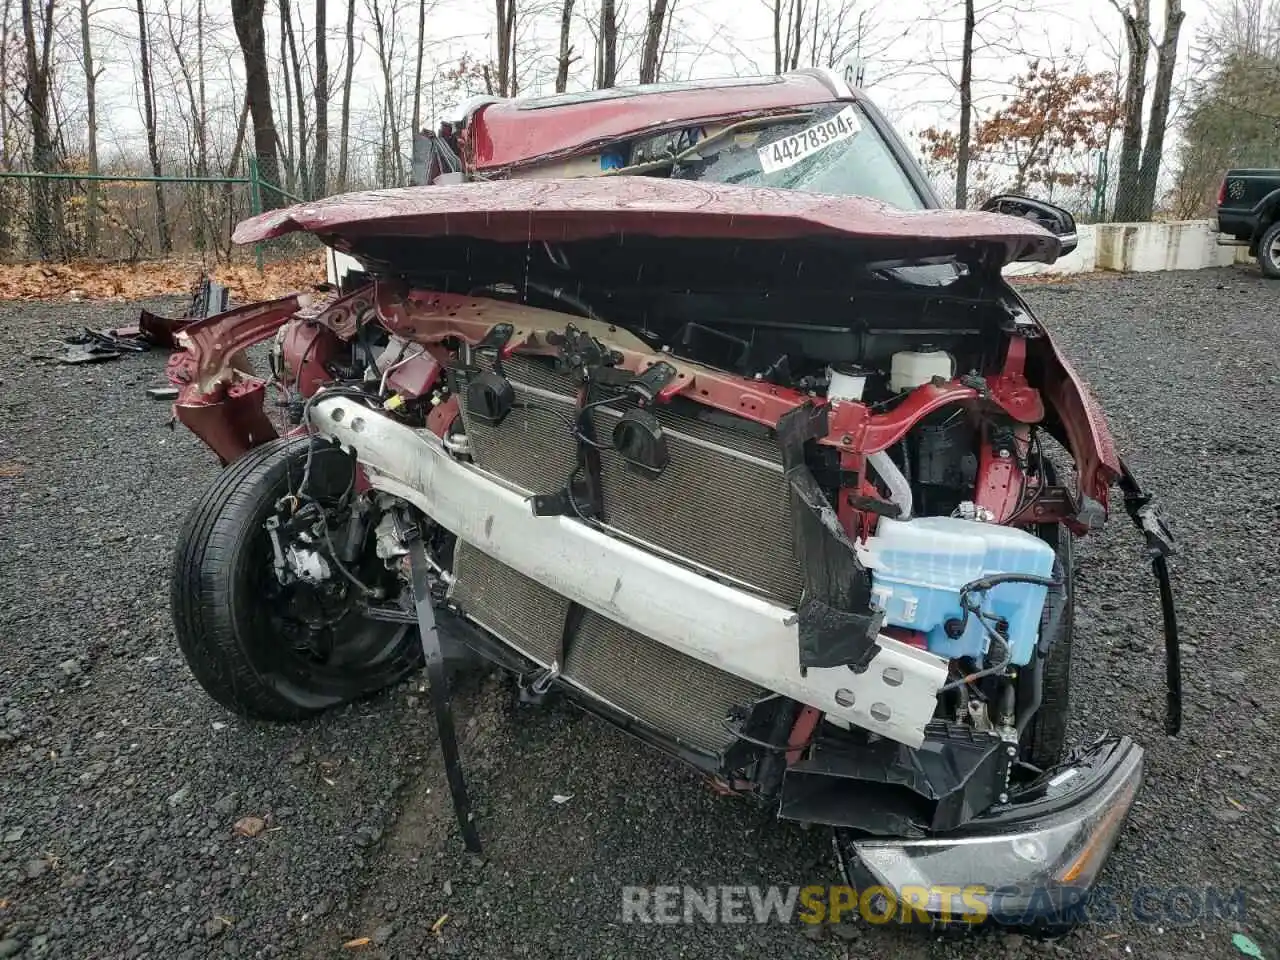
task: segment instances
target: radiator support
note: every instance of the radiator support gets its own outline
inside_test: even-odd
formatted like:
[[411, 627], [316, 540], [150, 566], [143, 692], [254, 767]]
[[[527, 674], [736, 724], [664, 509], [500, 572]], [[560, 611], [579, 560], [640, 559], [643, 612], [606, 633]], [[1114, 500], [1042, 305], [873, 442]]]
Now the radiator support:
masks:
[[810, 668], [802, 674], [798, 656], [798, 634], [794, 611], [720, 582], [622, 540], [575, 518], [533, 516], [525, 495], [475, 467], [454, 459], [434, 434], [409, 427], [350, 398], [321, 396], [312, 406], [312, 426], [358, 458], [372, 487], [405, 499], [467, 543], [555, 593], [637, 633], [720, 670], [813, 707], [839, 721], [851, 723], [911, 746], [919, 746], [948, 668], [942, 659], [882, 635], [877, 639], [879, 653], [861, 675], [846, 667]]

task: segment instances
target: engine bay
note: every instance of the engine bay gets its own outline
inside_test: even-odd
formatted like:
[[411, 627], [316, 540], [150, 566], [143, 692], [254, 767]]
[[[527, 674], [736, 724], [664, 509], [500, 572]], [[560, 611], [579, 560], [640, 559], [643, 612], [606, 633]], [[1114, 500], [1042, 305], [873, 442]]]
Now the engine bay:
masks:
[[[537, 518], [568, 518], [791, 613], [798, 678], [854, 669], [878, 680], [867, 690], [843, 682], [808, 700], [838, 722], [842, 697], [861, 725], [917, 745], [934, 717], [1015, 735], [1015, 669], [1032, 661], [1056, 557], [1039, 532], [1069, 514], [1074, 501], [1046, 472], [1039, 435], [1044, 408], [1025, 380], [1025, 339], [1000, 332], [1016, 324], [1006, 306], [973, 297], [963, 268], [953, 263], [868, 268], [862, 296], [845, 296], [842, 310], [820, 288], [798, 291], [794, 310], [745, 283], [733, 289], [677, 288], [678, 274], [629, 294], [585, 284], [483, 282], [492, 265], [472, 250], [464, 295], [423, 289], [417, 276], [367, 287], [364, 320], [335, 331], [323, 312], [281, 330], [272, 368], [295, 388], [294, 418], [301, 423], [311, 383], [372, 387], [382, 414], [437, 435], [450, 455], [517, 489]], [[577, 603], [459, 536], [446, 565], [455, 572], [449, 595], [461, 610], [537, 662], [573, 675], [575, 661], [565, 651], [608, 642], [611, 653], [575, 662], [626, 668], [675, 657], [639, 630], [604, 619], [572, 622]], [[667, 718], [659, 725], [700, 749], [723, 751], [734, 743], [723, 722], [728, 694], [716, 709]], [[598, 675], [583, 684], [635, 715], [652, 720], [652, 704], [635, 703], [620, 676]], [[901, 689], [903, 675], [923, 664], [934, 671], [923, 688]], [[546, 246], [537, 251], [551, 270], [567, 270], [568, 253]], [[449, 277], [451, 264], [433, 259], [433, 283]], [[697, 320], [684, 319], [695, 303], [704, 307]], [[700, 651], [686, 651], [688, 670]]]

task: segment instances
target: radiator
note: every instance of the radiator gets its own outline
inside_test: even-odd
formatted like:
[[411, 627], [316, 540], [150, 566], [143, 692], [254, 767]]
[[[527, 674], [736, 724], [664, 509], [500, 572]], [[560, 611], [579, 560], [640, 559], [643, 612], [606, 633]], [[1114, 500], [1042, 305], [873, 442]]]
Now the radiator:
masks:
[[[610, 450], [600, 451], [604, 524], [617, 535], [680, 560], [711, 575], [793, 607], [799, 604], [802, 582], [795, 555], [781, 455], [771, 434], [739, 430], [661, 405], [653, 409], [666, 433], [671, 462], [658, 478], [637, 471]], [[571, 611], [568, 600], [492, 559], [471, 544], [458, 543], [452, 599], [472, 618], [541, 664], [553, 662], [568, 623], [566, 678], [618, 709], [692, 748], [718, 754], [732, 742], [723, 722], [733, 707], [746, 705], [765, 694], [763, 689], [654, 641], [588, 610]], [[475, 463], [529, 493], [554, 493], [564, 488], [578, 460], [574, 426], [578, 389], [569, 377], [555, 371], [548, 358], [514, 356], [503, 361], [503, 371], [516, 390], [517, 404], [498, 426], [471, 417], [460, 392], [461, 413]], [[592, 414], [599, 440], [607, 440], [622, 410], [604, 406]]]
[[[666, 433], [671, 463], [657, 478], [634, 469], [610, 450], [600, 451], [604, 524], [612, 531], [781, 604], [799, 605], [803, 577], [795, 555], [787, 485], [776, 440], [743, 420], [739, 430], [725, 422], [708, 422], [695, 403], [682, 411], [660, 404], [653, 408]], [[548, 358], [516, 356], [504, 360], [503, 371], [516, 389], [517, 405], [498, 426], [485, 424], [468, 415], [463, 394], [461, 412], [476, 463], [530, 493], [554, 493], [564, 488], [577, 462], [577, 447], [572, 424], [576, 406], [576, 385], [566, 376], [555, 372]], [[621, 410], [597, 408], [593, 419], [599, 439], [608, 439]]]
[[558, 655], [563, 634], [568, 657], [561, 670], [564, 678], [625, 714], [687, 746], [714, 756], [733, 742], [723, 723], [734, 707], [745, 706], [766, 695], [767, 691], [654, 641], [581, 607], [569, 625], [570, 603], [552, 591], [491, 558], [473, 546], [459, 542], [454, 559], [455, 580], [450, 597], [471, 618], [537, 662], [548, 666]]

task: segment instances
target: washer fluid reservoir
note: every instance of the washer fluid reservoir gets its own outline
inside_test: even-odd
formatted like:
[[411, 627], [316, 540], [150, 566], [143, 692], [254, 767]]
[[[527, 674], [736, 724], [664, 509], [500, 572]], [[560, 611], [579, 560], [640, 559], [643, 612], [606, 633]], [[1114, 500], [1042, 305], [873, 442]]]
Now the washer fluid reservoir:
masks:
[[[929, 652], [948, 658], [971, 657], [980, 662], [989, 644], [988, 635], [976, 617], [970, 615], [960, 636], [951, 638], [945, 628], [946, 621], [963, 619], [959, 591], [966, 583], [995, 574], [1020, 574], [1051, 577], [1056, 553], [1048, 543], [1027, 531], [977, 521], [948, 517], [921, 517], [906, 521], [879, 519], [875, 534], [857, 547], [860, 561], [872, 571], [872, 604], [885, 612], [885, 623], [924, 632]], [[1007, 621], [1011, 663], [1023, 666], [1032, 660], [1048, 589], [1040, 585], [1007, 581], [979, 595], [982, 612]]]

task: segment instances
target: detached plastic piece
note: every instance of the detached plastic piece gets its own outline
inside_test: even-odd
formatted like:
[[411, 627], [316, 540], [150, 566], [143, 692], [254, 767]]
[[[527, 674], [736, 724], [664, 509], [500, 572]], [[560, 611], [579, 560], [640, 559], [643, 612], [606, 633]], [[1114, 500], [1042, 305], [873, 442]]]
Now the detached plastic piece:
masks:
[[498, 425], [507, 415], [515, 403], [515, 392], [511, 383], [502, 375], [492, 370], [486, 370], [470, 381], [466, 386], [467, 406], [469, 415], [487, 424]]
[[670, 459], [668, 447], [661, 425], [655, 417], [646, 411], [632, 408], [626, 411], [614, 427], [612, 438], [614, 448], [619, 455], [631, 465], [642, 469], [656, 476], [666, 468]]

